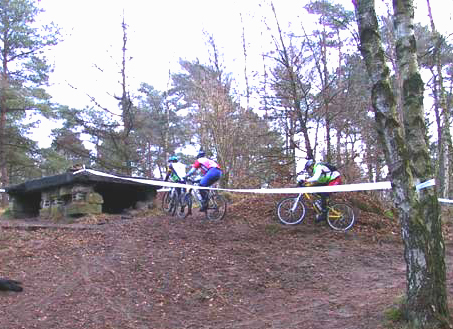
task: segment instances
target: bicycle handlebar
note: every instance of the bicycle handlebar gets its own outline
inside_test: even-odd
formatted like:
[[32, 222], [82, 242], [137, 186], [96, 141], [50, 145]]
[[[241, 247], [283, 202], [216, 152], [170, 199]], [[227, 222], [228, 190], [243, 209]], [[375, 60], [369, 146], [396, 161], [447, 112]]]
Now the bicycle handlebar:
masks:
[[194, 184], [199, 184], [201, 180], [202, 179], [196, 179], [186, 178], [185, 183]]

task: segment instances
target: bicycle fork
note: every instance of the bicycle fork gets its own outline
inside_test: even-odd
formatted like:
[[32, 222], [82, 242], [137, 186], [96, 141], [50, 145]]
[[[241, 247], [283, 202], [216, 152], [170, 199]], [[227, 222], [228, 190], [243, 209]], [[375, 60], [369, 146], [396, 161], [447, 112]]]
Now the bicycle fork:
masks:
[[294, 212], [296, 211], [298, 204], [299, 201], [302, 195], [303, 194], [299, 194], [297, 198], [296, 198], [294, 203], [291, 209], [291, 212], [295, 213]]

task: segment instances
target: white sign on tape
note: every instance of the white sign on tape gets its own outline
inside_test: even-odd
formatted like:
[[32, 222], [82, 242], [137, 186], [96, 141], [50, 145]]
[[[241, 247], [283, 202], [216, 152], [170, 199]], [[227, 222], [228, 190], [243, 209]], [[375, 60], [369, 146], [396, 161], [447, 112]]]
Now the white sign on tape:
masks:
[[435, 186], [435, 179], [430, 179], [430, 180], [420, 183], [416, 185], [416, 189], [417, 191], [427, 187], [434, 186]]

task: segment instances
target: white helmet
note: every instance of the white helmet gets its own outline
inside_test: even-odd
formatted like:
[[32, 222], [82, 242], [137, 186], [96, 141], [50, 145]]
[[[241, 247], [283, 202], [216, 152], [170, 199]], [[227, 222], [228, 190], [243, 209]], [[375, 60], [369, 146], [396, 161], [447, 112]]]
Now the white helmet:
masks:
[[312, 159], [307, 159], [306, 164], [305, 162], [305, 167], [304, 167], [306, 171], [315, 164], [315, 161]]

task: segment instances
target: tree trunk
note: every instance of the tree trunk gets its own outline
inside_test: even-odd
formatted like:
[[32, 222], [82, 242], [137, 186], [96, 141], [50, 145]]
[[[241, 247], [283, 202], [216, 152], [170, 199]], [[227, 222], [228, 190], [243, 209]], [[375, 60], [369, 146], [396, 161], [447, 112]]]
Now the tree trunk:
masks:
[[[1, 181], [0, 187], [4, 187], [8, 185], [8, 175], [6, 161], [5, 148], [4, 139], [5, 141], [6, 119], [5, 102], [2, 95], [0, 102], [0, 183]], [[6, 193], [1, 193], [0, 198], [1, 202], [0, 203], [1, 207], [5, 208], [8, 204], [8, 198]]]
[[251, 97], [249, 82], [247, 68], [247, 61], [248, 57], [247, 52], [247, 45], [245, 37], [245, 28], [243, 23], [242, 14], [240, 14], [241, 23], [242, 27], [242, 42], [244, 58], [244, 78], [246, 90], [246, 109], [249, 110], [250, 108], [250, 95]]
[[[303, 134], [307, 158], [314, 158], [314, 152], [311, 146], [309, 137], [308, 128], [306, 124], [306, 119], [303, 114], [304, 112], [302, 108], [302, 101], [298, 91], [298, 76], [294, 69], [294, 66], [292, 62], [286, 45], [283, 38], [283, 33], [280, 27], [274, 5], [271, 2], [271, 8], [273, 12], [276, 22], [279, 35], [281, 50], [277, 49], [280, 54], [280, 62], [284, 67], [286, 71], [288, 81], [290, 86], [289, 95], [289, 99], [291, 103], [291, 109], [295, 112], [299, 122], [301, 130]], [[295, 148], [294, 139], [295, 129], [293, 129], [291, 138], [293, 150], [293, 156], [295, 153]], [[294, 122], [292, 113], [289, 114], [292, 124]]]
[[452, 144], [450, 130], [450, 114], [447, 105], [443, 83], [442, 67], [441, 60], [441, 39], [438, 32], [436, 30], [431, 10], [430, 1], [427, 0], [428, 12], [432, 32], [435, 37], [434, 59], [437, 72], [437, 78], [434, 82], [434, 90], [437, 90], [439, 102], [439, 107], [442, 114], [441, 138], [439, 140], [440, 145], [439, 164], [439, 172], [437, 181], [439, 182], [439, 195], [444, 198], [448, 198], [449, 184], [450, 152], [452, 148]]
[[[0, 177], [1, 187], [6, 187], [9, 183], [9, 176], [7, 167], [6, 156], [6, 143], [5, 145], [6, 136], [7, 107], [6, 91], [8, 87], [7, 66], [7, 62], [4, 56], [2, 73], [0, 73], [0, 126]], [[0, 193], [0, 206], [4, 208], [8, 206], [8, 195], [5, 193]]]
[[[380, 141], [384, 147], [386, 161], [390, 171], [395, 205], [399, 211], [406, 264], [407, 292], [407, 299], [403, 307], [404, 315], [413, 328], [425, 328], [429, 326], [442, 326], [448, 324], [449, 314], [447, 304], [444, 242], [441, 230], [440, 210], [435, 189], [427, 188], [417, 191], [415, 185], [431, 178], [433, 173], [428, 151], [423, 110], [423, 82], [418, 71], [415, 40], [413, 28], [413, 16], [414, 12], [412, 0], [393, 0], [397, 37], [396, 47], [397, 61], [403, 84], [402, 96], [404, 125], [399, 122], [397, 114], [396, 97], [391, 88], [389, 69], [386, 64], [374, 6], [374, 0], [356, 0], [355, 3], [361, 44], [361, 51], [367, 66], [367, 70], [372, 81], [372, 101]], [[403, 140], [403, 128], [407, 140]]]
[[325, 117], [326, 139], [326, 161], [331, 163], [332, 159], [331, 142], [330, 140], [331, 128], [331, 118], [329, 105], [330, 101], [329, 99], [328, 84], [329, 79], [327, 59], [327, 47], [326, 34], [327, 34], [324, 22], [324, 13], [322, 19], [323, 28], [322, 33], [321, 55], [321, 59], [323, 67], [323, 84], [321, 93], [322, 97], [324, 113]]

